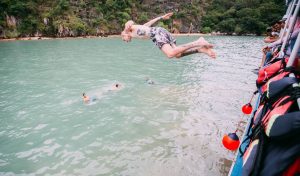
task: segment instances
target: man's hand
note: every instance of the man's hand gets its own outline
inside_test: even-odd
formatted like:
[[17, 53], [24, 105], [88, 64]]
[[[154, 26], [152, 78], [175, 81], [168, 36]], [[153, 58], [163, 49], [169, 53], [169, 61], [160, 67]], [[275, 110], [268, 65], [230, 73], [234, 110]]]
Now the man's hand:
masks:
[[168, 13], [162, 16], [161, 18], [165, 20], [170, 19], [170, 18], [173, 14], [173, 12], [169, 12], [171, 13]]
[[271, 49], [267, 47], [269, 46], [266, 46], [262, 48], [262, 51], [265, 53], [269, 51]]
[[129, 32], [131, 27], [134, 23], [132, 20], [128, 20], [130, 21], [126, 22], [124, 31], [127, 32]]
[[144, 24], [144, 25], [149, 27], [153, 25], [153, 24], [159, 20], [163, 19], [166, 20], [170, 18], [173, 14], [173, 12], [169, 13], [168, 13], [162, 16], [158, 17], [155, 18], [151, 20]]

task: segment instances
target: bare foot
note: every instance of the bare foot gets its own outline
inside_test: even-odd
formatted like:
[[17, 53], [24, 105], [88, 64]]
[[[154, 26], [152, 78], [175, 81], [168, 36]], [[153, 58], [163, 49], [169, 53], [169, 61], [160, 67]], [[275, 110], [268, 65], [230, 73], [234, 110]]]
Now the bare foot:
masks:
[[202, 47], [213, 48], [213, 45], [208, 42], [202, 37], [199, 38], [199, 39], [195, 41], [196, 43], [201, 45], [204, 46]]
[[216, 54], [213, 49], [206, 47], [202, 47], [197, 49], [199, 53], [203, 53], [214, 59], [216, 58]]

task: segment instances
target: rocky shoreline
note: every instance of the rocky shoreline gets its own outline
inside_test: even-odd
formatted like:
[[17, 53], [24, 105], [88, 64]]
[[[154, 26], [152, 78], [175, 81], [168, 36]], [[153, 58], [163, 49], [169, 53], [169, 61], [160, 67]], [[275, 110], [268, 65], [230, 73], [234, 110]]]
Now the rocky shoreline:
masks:
[[[84, 38], [102, 38], [104, 37], [96, 36], [81, 36], [77, 37], [26, 37], [14, 38], [4, 39], [0, 39], [0, 43], [2, 41], [29, 41], [33, 40], [31, 41], [40, 40], [48, 40], [63, 39], [69, 39]], [[118, 36], [120, 35], [113, 35], [109, 36], [106, 37], [113, 37]]]
[[[69, 37], [26, 37], [14, 38], [4, 39], [0, 39], [0, 43], [2, 41], [25, 41], [46, 40], [65, 39], [75, 39], [92, 38], [104, 38], [109, 37], [107, 38], [116, 37], [120, 37], [120, 35], [109, 35], [105, 36], [87, 36]], [[185, 33], [181, 34], [171, 34], [174, 36], [207, 36], [214, 35], [216, 34], [212, 34], [194, 33]]]
[[[0, 42], [11, 41], [24, 41], [47, 40], [64, 39], [76, 39], [93, 38], [104, 38], [120, 37], [122, 36], [118, 35], [113, 34], [115, 35], [97, 36], [86, 36], [68, 37], [28, 37], [12, 38], [6, 39], [0, 38]], [[171, 35], [176, 36], [212, 36], [237, 36], [236, 34], [232, 34], [230, 35], [222, 33], [210, 33], [206, 34], [202, 33], [188, 33], [174, 34], [174, 33]], [[249, 34], [247, 35], [241, 35], [244, 36], [258, 36], [254, 34]]]

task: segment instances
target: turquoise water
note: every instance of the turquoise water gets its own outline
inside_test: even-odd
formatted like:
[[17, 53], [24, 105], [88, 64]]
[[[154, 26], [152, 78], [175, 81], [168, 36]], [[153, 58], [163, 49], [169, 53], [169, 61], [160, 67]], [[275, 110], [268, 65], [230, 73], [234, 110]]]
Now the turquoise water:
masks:
[[[255, 86], [256, 75], [250, 71], [259, 65], [261, 55], [260, 49], [263, 45], [261, 37], [206, 37], [208, 41], [216, 45], [217, 59], [213, 60], [202, 54], [197, 54], [180, 59], [168, 60], [151, 42], [142, 40], [124, 43], [118, 38], [80, 39], [56, 40], [0, 42], [0, 175], [24, 174], [29, 175], [166, 175], [227, 175], [234, 153], [226, 151], [221, 144], [222, 137], [225, 133], [234, 131], [236, 122], [242, 117], [240, 106], [248, 101]], [[81, 96], [83, 92], [98, 98], [96, 102], [89, 104], [83, 103]], [[198, 37], [178, 37], [178, 44], [194, 40]], [[110, 91], [112, 85], [117, 83], [121, 85], [120, 90]], [[150, 85], [145, 82], [146, 78], [152, 79], [156, 84]]]

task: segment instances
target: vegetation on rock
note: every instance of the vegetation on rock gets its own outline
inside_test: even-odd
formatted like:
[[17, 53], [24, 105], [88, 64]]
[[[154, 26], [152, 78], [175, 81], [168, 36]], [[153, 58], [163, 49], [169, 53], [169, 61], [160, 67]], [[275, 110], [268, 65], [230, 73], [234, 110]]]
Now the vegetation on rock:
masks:
[[119, 34], [127, 20], [132, 19], [138, 23], [144, 23], [151, 19], [167, 12], [173, 11], [174, 15], [171, 20], [161, 21], [157, 24], [167, 28], [173, 32], [179, 32], [183, 33], [192, 32], [202, 32], [206, 33], [215, 32], [243, 34], [262, 34], [268, 25], [281, 18], [286, 9], [282, 0], [183, 0], [176, 0], [172, 1], [166, 0], [55, 0], [51, 1], [35, 0], [0, 0], [0, 38], [7, 38], [37, 36], [62, 37], [75, 36]]

